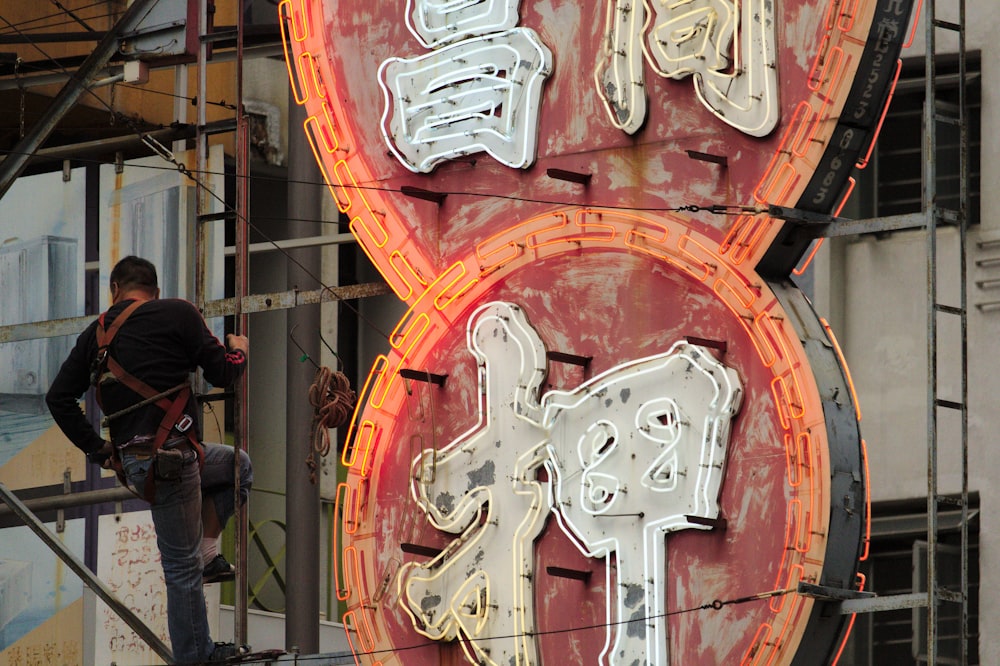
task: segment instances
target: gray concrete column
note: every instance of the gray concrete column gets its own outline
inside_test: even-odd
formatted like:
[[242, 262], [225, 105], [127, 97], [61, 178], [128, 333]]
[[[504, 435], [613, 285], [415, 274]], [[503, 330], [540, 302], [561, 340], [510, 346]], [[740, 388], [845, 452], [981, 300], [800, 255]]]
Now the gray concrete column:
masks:
[[[319, 546], [320, 520], [320, 495], [318, 483], [311, 483], [307, 461], [311, 448], [311, 428], [313, 411], [308, 398], [308, 390], [314, 379], [316, 368], [311, 362], [300, 360], [303, 352], [289, 337], [287, 355], [286, 490], [286, 650], [298, 649], [301, 654], [315, 654], [319, 652], [320, 551]], [[290, 94], [288, 140], [288, 239], [315, 235], [315, 224], [307, 221], [321, 219], [321, 197], [326, 195], [326, 188], [311, 184], [321, 182], [321, 176], [303, 130], [305, 113]], [[288, 312], [287, 325], [295, 340], [312, 359], [319, 359], [320, 305], [297, 306]], [[308, 290], [318, 288], [317, 279], [321, 274], [321, 251], [317, 248], [290, 250], [287, 272], [289, 289]]]

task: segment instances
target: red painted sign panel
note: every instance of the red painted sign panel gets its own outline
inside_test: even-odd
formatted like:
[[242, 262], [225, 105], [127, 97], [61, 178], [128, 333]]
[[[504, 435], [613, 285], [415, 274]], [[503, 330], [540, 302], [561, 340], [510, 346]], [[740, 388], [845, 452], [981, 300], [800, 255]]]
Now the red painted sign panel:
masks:
[[620, 664], [813, 664], [834, 662], [846, 625], [814, 588], [857, 589], [857, 558], [864, 554], [866, 488], [863, 450], [849, 379], [831, 334], [787, 277], [810, 245], [803, 224], [772, 218], [770, 205], [830, 214], [849, 193], [849, 170], [866, 156], [888, 97], [911, 10], [906, 0], [716, 0], [572, 2], [568, 0], [283, 1], [281, 7], [290, 76], [330, 192], [364, 250], [409, 310], [368, 378], [342, 459], [348, 478], [338, 491], [337, 583], [350, 638], [361, 663]]

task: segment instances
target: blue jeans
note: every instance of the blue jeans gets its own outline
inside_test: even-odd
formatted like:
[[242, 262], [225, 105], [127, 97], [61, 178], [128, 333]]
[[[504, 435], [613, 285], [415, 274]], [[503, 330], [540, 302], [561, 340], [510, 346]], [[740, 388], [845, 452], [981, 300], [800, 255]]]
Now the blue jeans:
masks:
[[[168, 628], [173, 655], [176, 663], [192, 663], [207, 660], [215, 647], [210, 636], [202, 580], [202, 564], [200, 552], [202, 536], [202, 500], [214, 502], [220, 524], [224, 526], [234, 512], [234, 448], [210, 443], [204, 445], [204, 466], [200, 470], [194, 451], [185, 449], [181, 478], [169, 481], [156, 479], [154, 500], [151, 509], [166, 587]], [[136, 457], [126, 448], [121, 451], [122, 464], [129, 480], [139, 494], [143, 495], [151, 458]], [[241, 503], [245, 503], [252, 483], [252, 472], [249, 457], [240, 450]]]

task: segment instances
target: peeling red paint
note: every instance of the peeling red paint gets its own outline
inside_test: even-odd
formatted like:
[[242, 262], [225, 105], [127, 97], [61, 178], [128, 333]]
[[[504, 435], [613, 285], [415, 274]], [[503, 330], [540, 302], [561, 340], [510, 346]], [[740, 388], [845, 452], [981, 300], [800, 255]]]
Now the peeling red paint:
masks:
[[[464, 659], [457, 642], [431, 645], [399, 603], [399, 567], [427, 556], [402, 552], [400, 543], [445, 549], [453, 537], [431, 527], [413, 503], [411, 465], [421, 449], [441, 449], [475, 424], [480, 401], [476, 365], [466, 349], [466, 319], [477, 306], [498, 299], [521, 307], [548, 350], [592, 358], [587, 368], [552, 362], [544, 389], [569, 389], [621, 363], [663, 351], [686, 335], [726, 343], [724, 363], [738, 372], [745, 391], [742, 410], [734, 421], [720, 505], [727, 528], [669, 534], [666, 565], [671, 663], [692, 664], [738, 663], [749, 653], [773, 665], [791, 663], [812, 609], [812, 600], [792, 595], [738, 603], [729, 602], [795, 584], [799, 575], [814, 579], [823, 571], [824, 535], [829, 495], [824, 415], [800, 342], [774, 294], [752, 269], [783, 224], [764, 215], [713, 215], [703, 210], [669, 211], [687, 205], [776, 203], [793, 206], [827, 141], [843, 94], [824, 97], [826, 118], [812, 141], [803, 141], [791, 123], [823, 93], [824, 83], [809, 80], [812, 58], [828, 29], [821, 19], [836, 0], [789, 0], [779, 4], [778, 36], [781, 121], [773, 134], [757, 139], [732, 130], [698, 102], [691, 81], [646, 77], [650, 111], [645, 128], [632, 137], [610, 125], [592, 79], [604, 27], [604, 6], [561, 0], [520, 2], [521, 25], [533, 29], [554, 54], [553, 71], [544, 88], [536, 164], [528, 169], [508, 169], [481, 152], [441, 166], [429, 176], [410, 173], [387, 150], [379, 131], [383, 100], [376, 82], [381, 62], [426, 51], [406, 29], [403, 4], [384, 0], [335, 1], [311, 25], [322, 37], [305, 36], [292, 50], [319, 58], [308, 107], [318, 124], [331, 113], [340, 148], [317, 153], [360, 242], [401, 298], [413, 307], [394, 337], [382, 371], [374, 373], [353, 433], [355, 449], [368, 445], [358, 430], [378, 431], [367, 467], [352, 466], [345, 494], [361, 502], [359, 526], [346, 540], [362, 564], [346, 599], [358, 630], [355, 646], [364, 663], [457, 664]], [[550, 519], [535, 547], [538, 653], [544, 663], [594, 663], [605, 642], [606, 564], [584, 556]], [[787, 469], [785, 437], [809, 437], [810, 487]], [[444, 390], [414, 381], [404, 393], [395, 371], [402, 366], [448, 375]], [[550, 167], [591, 175], [586, 187], [547, 176]], [[441, 203], [402, 196], [403, 185], [448, 194]], [[311, 3], [286, 2], [297, 36]], [[591, 573], [587, 582], [547, 574], [547, 565]], [[872, 17], [874, 0], [853, 3], [859, 27]], [[841, 35], [838, 47], [859, 55], [865, 40]], [[689, 158], [688, 151], [726, 157], [726, 165]], [[768, 633], [782, 642], [778, 646], [756, 642]]]

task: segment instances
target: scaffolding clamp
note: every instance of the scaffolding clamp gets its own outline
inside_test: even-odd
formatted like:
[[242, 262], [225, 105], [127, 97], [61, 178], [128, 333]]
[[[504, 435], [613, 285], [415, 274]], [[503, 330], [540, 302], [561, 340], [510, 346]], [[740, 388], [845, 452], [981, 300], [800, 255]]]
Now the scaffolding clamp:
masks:
[[819, 585], [803, 582], [799, 582], [796, 592], [800, 595], [810, 597], [824, 601], [842, 601], [872, 598], [876, 596], [875, 593], [843, 588]]

